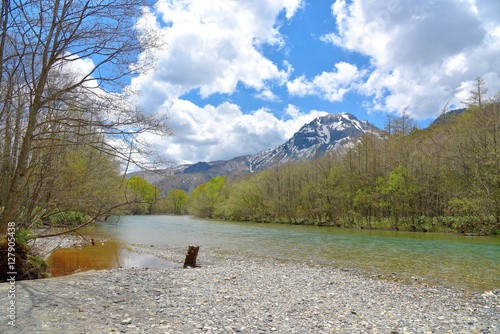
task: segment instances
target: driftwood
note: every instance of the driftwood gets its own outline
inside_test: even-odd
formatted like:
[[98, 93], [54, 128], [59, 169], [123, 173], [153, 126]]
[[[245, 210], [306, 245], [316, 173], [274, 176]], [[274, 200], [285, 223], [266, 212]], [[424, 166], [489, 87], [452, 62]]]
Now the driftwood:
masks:
[[184, 264], [184, 268], [193, 267], [191, 268], [197, 267], [196, 263], [196, 259], [198, 254], [199, 248], [199, 246], [189, 246], [188, 248], [188, 252], [187, 252]]

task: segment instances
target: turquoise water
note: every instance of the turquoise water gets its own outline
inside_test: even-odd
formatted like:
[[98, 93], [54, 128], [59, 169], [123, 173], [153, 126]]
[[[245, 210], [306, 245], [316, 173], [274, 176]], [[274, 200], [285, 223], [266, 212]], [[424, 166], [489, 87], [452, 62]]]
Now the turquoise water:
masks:
[[417, 281], [422, 283], [435, 284], [474, 290], [491, 290], [500, 288], [500, 237], [466, 237], [461, 235], [447, 234], [357, 230], [323, 227], [246, 223], [206, 220], [185, 216], [124, 216], [116, 223], [101, 223], [98, 228], [104, 233], [110, 234], [127, 244], [141, 244], [168, 249], [187, 250], [188, 245], [200, 245], [200, 255], [205, 247], [223, 253], [236, 253], [251, 257], [275, 258], [279, 260], [304, 262], [346, 268], [360, 269], [370, 275], [380, 275], [403, 281]]

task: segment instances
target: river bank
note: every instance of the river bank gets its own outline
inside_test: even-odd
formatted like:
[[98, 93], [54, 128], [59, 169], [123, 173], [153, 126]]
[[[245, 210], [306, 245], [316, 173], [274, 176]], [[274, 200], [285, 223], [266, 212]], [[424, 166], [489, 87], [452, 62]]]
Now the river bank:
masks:
[[[62, 333], [295, 333], [494, 333], [500, 332], [500, 291], [476, 293], [439, 287], [428, 287], [418, 284], [406, 285], [398, 282], [368, 278], [346, 269], [239, 256], [218, 254], [202, 248], [198, 257], [201, 268], [182, 270], [181, 265], [184, 255], [182, 251], [154, 249], [134, 244], [134, 250], [151, 253], [179, 263], [179, 267], [171, 269], [117, 269], [86, 272], [68, 276], [40, 280], [16, 282], [16, 330], [9, 330], [7, 316], [2, 316], [1, 332]], [[1, 315], [5, 314], [9, 285], [0, 283]]]
[[57, 249], [66, 248], [70, 248], [79, 247], [85, 244], [89, 244], [91, 240], [80, 235], [68, 234], [58, 236], [37, 238], [32, 240], [28, 241], [28, 245], [30, 248], [32, 253], [34, 253], [47, 260], [51, 253]]

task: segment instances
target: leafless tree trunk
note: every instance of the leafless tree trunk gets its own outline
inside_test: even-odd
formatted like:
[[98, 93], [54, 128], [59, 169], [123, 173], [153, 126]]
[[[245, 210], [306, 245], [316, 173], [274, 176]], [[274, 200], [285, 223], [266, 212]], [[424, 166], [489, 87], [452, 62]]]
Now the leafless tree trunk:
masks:
[[[29, 181], [35, 170], [39, 173], [40, 164], [47, 160], [44, 154], [55, 154], [57, 147], [69, 147], [77, 145], [86, 145], [111, 156], [126, 159], [130, 157], [129, 152], [113, 145], [106, 138], [112, 138], [128, 145], [136, 152], [141, 149], [137, 136], [146, 131], [168, 131], [163, 118], [158, 115], [147, 115], [129, 104], [123, 91], [131, 76], [150, 64], [145, 61], [136, 62], [137, 55], [143, 51], [155, 47], [156, 40], [150, 31], [139, 30], [136, 24], [146, 0], [2, 0], [1, 16], [0, 57], [0, 128], [4, 128], [0, 141], [0, 184], [1, 234], [5, 233], [7, 222], [18, 219], [21, 209], [26, 209], [29, 203], [27, 196], [33, 195], [35, 202], [38, 192], [28, 188]], [[83, 60], [88, 67], [87, 72], [77, 67]]]

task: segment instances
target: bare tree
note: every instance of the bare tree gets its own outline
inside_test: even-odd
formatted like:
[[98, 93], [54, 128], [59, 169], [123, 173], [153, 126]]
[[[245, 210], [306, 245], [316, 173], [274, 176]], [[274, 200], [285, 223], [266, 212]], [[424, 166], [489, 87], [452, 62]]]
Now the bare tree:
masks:
[[474, 79], [473, 84], [473, 88], [469, 92], [469, 97], [465, 101], [461, 101], [469, 108], [475, 106], [479, 107], [481, 111], [486, 98], [486, 95], [488, 91], [485, 85], [485, 79], [479, 76]]
[[409, 112], [409, 106], [405, 107], [401, 113], [401, 116], [393, 120], [393, 128], [394, 134], [404, 137], [408, 135], [414, 129], [415, 125], [415, 123]]
[[[27, 207], [27, 194], [36, 196], [32, 189], [28, 189], [29, 181], [44, 162], [47, 154], [53, 154], [57, 147], [87, 145], [106, 154], [123, 159], [129, 159], [142, 149], [138, 135], [146, 131], [168, 132], [164, 118], [156, 114], [149, 115], [131, 105], [123, 89], [132, 76], [151, 64], [141, 58], [140, 62], [136, 61], [138, 54], [157, 46], [153, 32], [138, 28], [137, 22], [147, 1], [139, 0], [2, 0], [1, 16], [0, 57], [0, 117], [1, 139], [0, 171], [1, 181], [0, 200], [1, 218], [0, 233], [5, 234], [7, 222], [18, 219], [20, 210]], [[84, 62], [87, 68], [84, 72], [78, 65]]]

